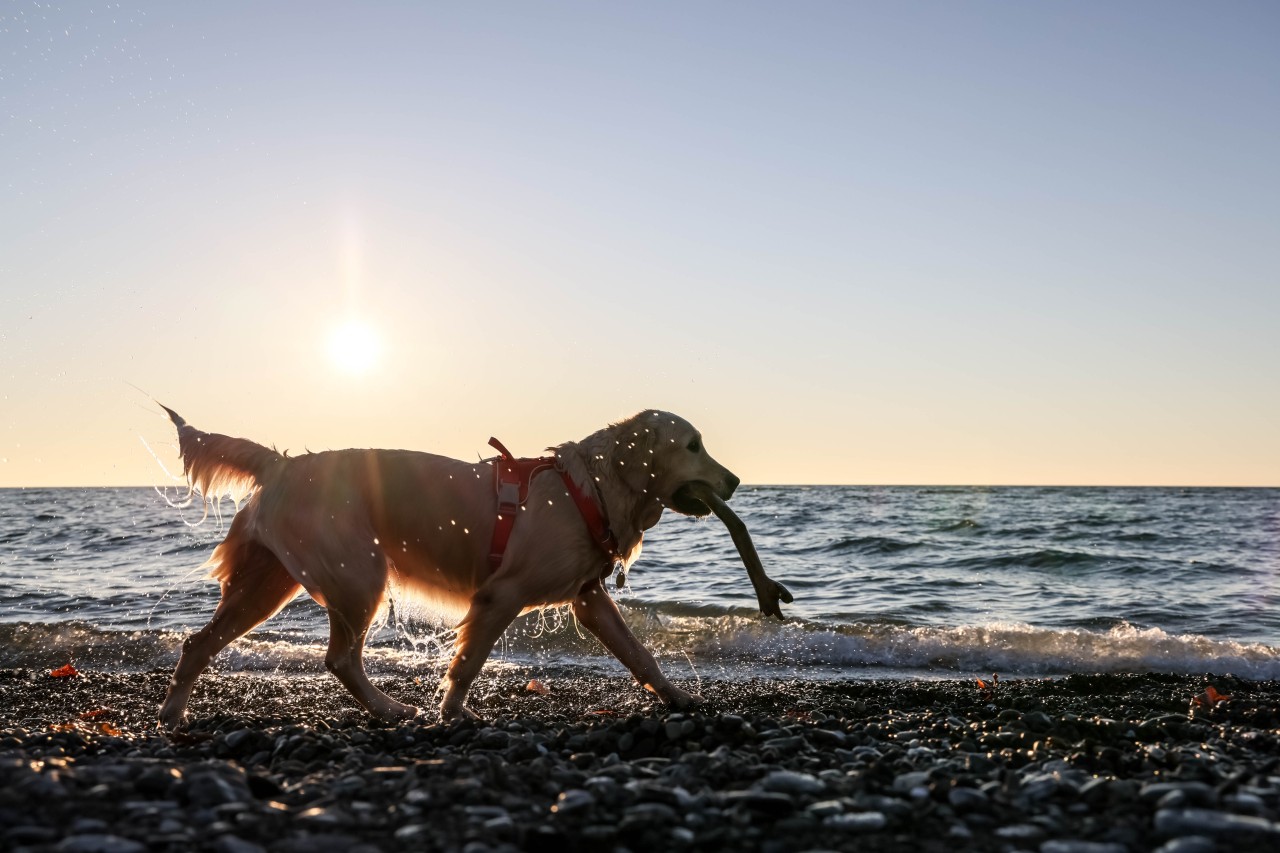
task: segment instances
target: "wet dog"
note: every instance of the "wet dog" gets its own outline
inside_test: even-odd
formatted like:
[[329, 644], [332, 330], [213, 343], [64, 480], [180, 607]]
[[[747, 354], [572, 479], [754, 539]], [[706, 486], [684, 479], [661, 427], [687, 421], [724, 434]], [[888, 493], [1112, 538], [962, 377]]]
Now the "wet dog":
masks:
[[[162, 726], [180, 726], [196, 679], [219, 651], [279, 611], [302, 589], [327, 610], [331, 629], [325, 665], [372, 716], [388, 721], [412, 718], [419, 709], [393, 699], [369, 682], [361, 660], [366, 635], [392, 579], [446, 612], [463, 613], [439, 711], [445, 720], [474, 715], [464, 704], [468, 690], [504, 629], [522, 612], [547, 605], [570, 604], [575, 617], [650, 691], [667, 704], [682, 709], [699, 698], [672, 684], [626, 625], [603, 583], [618, 561], [627, 566], [639, 556], [644, 531], [657, 523], [665, 507], [686, 515], [705, 516], [711, 509], [698, 495], [729, 499], [740, 480], [706, 452], [700, 433], [683, 418], [651, 409], [554, 448], [554, 466], [534, 474], [500, 562], [489, 560], [500, 508], [493, 468], [500, 460], [470, 463], [419, 451], [351, 449], [289, 457], [252, 441], [199, 431], [166, 407], [178, 433], [184, 469], [193, 490], [209, 497], [239, 488], [249, 494], [209, 561], [210, 575], [221, 583], [222, 598], [210, 622], [187, 639], [159, 715]], [[571, 489], [593, 501], [612, 536], [612, 554], [594, 537]]]

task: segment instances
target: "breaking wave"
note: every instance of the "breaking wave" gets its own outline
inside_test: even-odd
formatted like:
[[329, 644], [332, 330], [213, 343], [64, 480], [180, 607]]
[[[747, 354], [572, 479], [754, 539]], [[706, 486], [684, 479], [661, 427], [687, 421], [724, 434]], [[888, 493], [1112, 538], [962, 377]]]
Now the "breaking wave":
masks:
[[[766, 674], [813, 678], [876, 677], [888, 674], [937, 678], [996, 672], [1010, 676], [1051, 676], [1077, 673], [1150, 672], [1180, 674], [1228, 674], [1260, 680], [1280, 679], [1280, 649], [1263, 644], [1219, 639], [1121, 623], [1105, 629], [1052, 629], [1005, 622], [947, 627], [880, 623], [829, 625], [796, 622], [780, 623], [737, 613], [678, 614], [637, 607], [625, 612], [633, 631], [665, 661], [706, 674], [727, 677]], [[166, 630], [115, 631], [99, 629], [82, 622], [0, 624], [0, 668], [54, 668], [70, 661], [82, 668], [133, 671], [174, 666], [185, 634]], [[564, 612], [528, 616], [509, 629], [492, 657], [494, 664], [615, 668], [617, 663]], [[324, 672], [325, 641], [313, 635], [259, 631], [238, 640], [215, 659], [215, 668], [224, 671]], [[452, 631], [404, 624], [385, 628], [371, 639], [365, 658], [371, 672], [421, 672], [443, 670], [452, 651]]]

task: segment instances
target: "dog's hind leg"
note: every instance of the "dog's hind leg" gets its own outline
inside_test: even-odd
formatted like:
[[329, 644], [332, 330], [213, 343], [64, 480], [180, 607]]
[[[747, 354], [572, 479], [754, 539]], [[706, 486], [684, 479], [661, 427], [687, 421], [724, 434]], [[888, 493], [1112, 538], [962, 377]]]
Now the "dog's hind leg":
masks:
[[224, 560], [217, 574], [222, 578], [222, 599], [209, 623], [184, 641], [181, 655], [165, 698], [158, 712], [161, 727], [174, 728], [183, 723], [189, 698], [197, 678], [222, 649], [276, 613], [296, 595], [300, 587], [271, 552], [259, 544], [248, 542], [237, 545]]
[[330, 638], [325, 665], [372, 716], [387, 722], [393, 722], [413, 718], [418, 712], [417, 707], [396, 701], [372, 684], [363, 667], [362, 653], [369, 627], [382, 602], [387, 576], [386, 557], [376, 554], [362, 561], [347, 560], [347, 566], [360, 566], [341, 575], [339, 589], [326, 589], [325, 593], [330, 623]]
[[459, 627], [455, 653], [449, 667], [446, 679], [446, 690], [440, 708], [441, 718], [446, 721], [462, 717], [478, 717], [464, 703], [468, 691], [498, 639], [515, 618], [519, 615], [524, 605], [518, 594], [518, 587], [513, 584], [490, 583], [477, 592], [465, 617]]

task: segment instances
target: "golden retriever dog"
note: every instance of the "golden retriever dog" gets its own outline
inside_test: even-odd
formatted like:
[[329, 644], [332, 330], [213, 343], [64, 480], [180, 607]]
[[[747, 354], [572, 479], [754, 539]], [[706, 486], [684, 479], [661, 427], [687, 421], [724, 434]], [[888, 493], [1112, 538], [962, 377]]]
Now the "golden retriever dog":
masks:
[[[626, 625], [603, 583], [620, 561], [624, 568], [639, 556], [644, 531], [657, 523], [665, 507], [686, 515], [705, 516], [710, 508], [692, 492], [728, 499], [741, 481], [707, 453], [698, 430], [674, 414], [649, 410], [553, 449], [555, 466], [534, 474], [499, 564], [491, 566], [490, 546], [500, 509], [492, 460], [470, 463], [419, 451], [354, 449], [289, 456], [247, 440], [199, 431], [166, 407], [176, 430], [189, 488], [207, 497], [242, 489], [249, 495], [209, 560], [210, 575], [221, 583], [221, 600], [208, 625], [187, 638], [158, 717], [162, 726], [181, 726], [195, 681], [219, 651], [279, 611], [303, 588], [328, 612], [330, 629], [326, 666], [372, 716], [389, 722], [414, 717], [419, 709], [389, 697], [370, 682], [361, 663], [366, 635], [391, 581], [462, 617], [439, 708], [443, 720], [475, 715], [465, 704], [467, 692], [502, 632], [522, 612], [549, 605], [570, 604], [575, 617], [633, 674], [638, 683], [669, 705], [682, 709], [701, 700], [670, 682]], [[569, 491], [569, 480], [582, 495], [592, 496], [617, 545], [612, 556], [594, 537]]]

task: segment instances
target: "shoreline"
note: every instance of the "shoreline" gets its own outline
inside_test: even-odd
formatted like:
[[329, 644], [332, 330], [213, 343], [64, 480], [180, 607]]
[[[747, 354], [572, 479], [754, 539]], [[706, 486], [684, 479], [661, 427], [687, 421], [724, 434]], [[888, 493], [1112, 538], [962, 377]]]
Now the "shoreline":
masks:
[[[372, 722], [333, 677], [207, 672], [196, 685], [188, 730], [171, 736], [155, 731], [153, 720], [170, 672], [118, 673], [94, 669], [68, 679], [28, 670], [2, 670], [0, 679], [0, 846], [19, 851], [151, 851], [454, 850], [744, 849], [778, 852], [816, 849], [1038, 851], [1042, 853], [1185, 853], [1280, 842], [1280, 682], [1204, 676], [1110, 674], [1006, 681], [985, 694], [973, 680], [702, 680], [703, 707], [671, 714], [625, 678], [572, 672], [540, 676], [549, 693], [530, 691], [527, 677], [509, 673], [481, 677], [471, 703], [486, 721], [440, 725], [434, 715], [436, 675], [374, 678], [390, 695], [429, 708], [425, 718], [395, 727]], [[1191, 699], [1210, 686], [1232, 698], [1189, 710]]]

